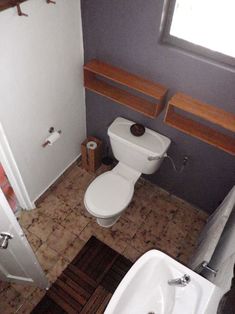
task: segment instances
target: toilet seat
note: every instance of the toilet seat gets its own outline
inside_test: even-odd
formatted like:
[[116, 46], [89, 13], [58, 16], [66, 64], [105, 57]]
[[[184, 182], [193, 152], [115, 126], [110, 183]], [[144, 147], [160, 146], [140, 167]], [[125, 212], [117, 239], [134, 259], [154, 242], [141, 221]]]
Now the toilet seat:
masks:
[[106, 218], [111, 217], [117, 215], [123, 211], [127, 207], [131, 200], [134, 192], [134, 184], [130, 181], [123, 177], [113, 171], [109, 171], [99, 176], [91, 183], [86, 191], [84, 199], [85, 206], [88, 211], [89, 212], [96, 217], [102, 218]]

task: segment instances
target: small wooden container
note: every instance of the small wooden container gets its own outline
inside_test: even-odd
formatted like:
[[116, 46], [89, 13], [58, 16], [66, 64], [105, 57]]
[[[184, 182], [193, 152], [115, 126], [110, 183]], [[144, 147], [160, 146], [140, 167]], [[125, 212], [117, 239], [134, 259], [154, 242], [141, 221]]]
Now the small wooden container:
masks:
[[[82, 162], [82, 167], [89, 172], [94, 172], [100, 167], [102, 158], [102, 142], [98, 139], [94, 137], [90, 136], [81, 144]], [[87, 143], [91, 141], [94, 141], [97, 145], [98, 146], [94, 149], [88, 149], [87, 147]]]

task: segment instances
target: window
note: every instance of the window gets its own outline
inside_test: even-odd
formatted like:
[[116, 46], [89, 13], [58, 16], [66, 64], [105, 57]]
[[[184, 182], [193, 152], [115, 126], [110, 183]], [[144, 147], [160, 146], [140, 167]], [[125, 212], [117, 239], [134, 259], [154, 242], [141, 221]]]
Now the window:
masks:
[[235, 12], [235, 0], [169, 0], [165, 18], [165, 26], [163, 34], [163, 41], [179, 47], [214, 59], [221, 62], [235, 66], [235, 20], [234, 16]]

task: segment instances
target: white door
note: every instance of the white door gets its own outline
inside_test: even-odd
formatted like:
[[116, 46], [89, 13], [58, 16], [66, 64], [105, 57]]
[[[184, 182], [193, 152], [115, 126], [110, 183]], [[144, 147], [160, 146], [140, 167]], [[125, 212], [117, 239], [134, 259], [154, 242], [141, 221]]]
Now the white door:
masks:
[[32, 250], [24, 234], [1, 189], [0, 190], [0, 280], [5, 281], [9, 281], [17, 283], [26, 284], [30, 284], [42, 288], [48, 288], [49, 284], [47, 279]]

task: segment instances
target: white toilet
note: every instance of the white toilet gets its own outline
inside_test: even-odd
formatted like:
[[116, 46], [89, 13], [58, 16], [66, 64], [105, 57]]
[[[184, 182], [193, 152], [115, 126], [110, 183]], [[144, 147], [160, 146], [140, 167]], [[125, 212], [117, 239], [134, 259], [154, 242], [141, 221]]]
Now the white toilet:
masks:
[[112, 150], [115, 157], [119, 162], [112, 170], [104, 173], [97, 177], [89, 186], [86, 191], [84, 199], [84, 203], [87, 210], [90, 214], [97, 218], [97, 223], [101, 226], [106, 227], [110, 227], [115, 223], [131, 201], [134, 193], [134, 186], [141, 174], [153, 174], [160, 166], [164, 156], [171, 142], [168, 138], [158, 133], [146, 128], [145, 132], [142, 136], [136, 137], [130, 132], [130, 128], [135, 122], [123, 118], [117, 117], [108, 129]]

